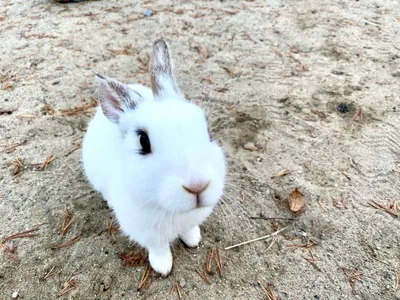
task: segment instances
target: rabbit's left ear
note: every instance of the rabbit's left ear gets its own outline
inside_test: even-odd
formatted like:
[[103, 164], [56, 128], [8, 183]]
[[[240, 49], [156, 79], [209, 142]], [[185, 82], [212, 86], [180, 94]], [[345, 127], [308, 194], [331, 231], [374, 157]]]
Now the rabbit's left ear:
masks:
[[176, 83], [173, 73], [173, 63], [171, 55], [168, 44], [163, 40], [161, 39], [154, 42], [153, 47], [153, 51], [150, 60], [150, 69], [152, 90], [155, 98], [164, 98], [172, 96], [183, 96]]
[[131, 89], [125, 84], [119, 82], [113, 79], [105, 77], [101, 75], [97, 74], [96, 77], [97, 80], [100, 84], [99, 91], [98, 95], [104, 115], [108, 118], [111, 122], [118, 123], [121, 115], [127, 110], [131, 109], [135, 109], [139, 102], [143, 101], [143, 97], [135, 91]]

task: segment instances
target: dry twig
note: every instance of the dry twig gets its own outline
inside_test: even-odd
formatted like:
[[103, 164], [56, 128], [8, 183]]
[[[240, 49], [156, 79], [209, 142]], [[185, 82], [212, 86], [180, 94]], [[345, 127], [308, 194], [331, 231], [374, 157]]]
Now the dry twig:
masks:
[[114, 232], [118, 232], [120, 231], [120, 227], [116, 224], [116, 220], [114, 214], [111, 219], [108, 223], [107, 228], [108, 226], [108, 231], [111, 236], [115, 242], [115, 239]]
[[203, 272], [200, 272], [200, 271], [196, 269], [196, 271], [201, 278], [208, 284], [211, 284], [208, 278], [207, 277], [206, 273], [203, 269]]
[[261, 237], [247, 241], [237, 244], [230, 246], [225, 248], [225, 250], [227, 250], [238, 247], [239, 246], [251, 243], [257, 241], [261, 240], [274, 236], [287, 229], [289, 227], [285, 227], [271, 234]]
[[223, 271], [222, 260], [220, 255], [220, 251], [217, 247], [216, 252], [214, 255], [215, 261], [216, 261], [219, 275], [222, 276], [222, 269]]
[[179, 300], [182, 300], [183, 297], [182, 296], [180, 288], [178, 283], [175, 283], [176, 287], [176, 292], [177, 290]]
[[60, 236], [62, 239], [65, 235], [70, 229], [72, 224], [75, 220], [73, 219], [72, 215], [68, 210], [66, 207], [64, 213], [63, 211], [64, 219], [63, 217], [63, 222], [60, 229]]
[[268, 290], [259, 282], [258, 283], [263, 290], [268, 300], [276, 300], [278, 299], [276, 295], [273, 291], [272, 289]]
[[149, 284], [147, 284], [149, 278], [152, 272], [152, 269], [149, 263], [147, 263], [144, 269], [144, 271], [142, 275], [142, 277], [139, 283], [138, 287], [138, 291], [142, 292], [143, 291], [149, 287], [151, 283]]
[[212, 262], [214, 255], [214, 249], [212, 248], [210, 248], [207, 258], [206, 265], [206, 270], [209, 274], [211, 271]]
[[13, 177], [21, 176], [25, 168], [24, 161], [20, 158], [18, 157], [8, 165], [13, 166], [14, 166]]
[[57, 250], [71, 245], [77, 242], [82, 236], [82, 234], [78, 234], [80, 235], [76, 236], [68, 241], [60, 244], [51, 248], [54, 250]]
[[45, 274], [44, 278], [43, 276], [43, 280], [44, 280], [50, 277], [56, 273], [54, 271], [55, 267], [54, 265], [51, 270]]
[[350, 181], [351, 181], [351, 179], [347, 172], [344, 168], [340, 168], [341, 173]]
[[74, 275], [71, 274], [67, 279], [63, 286], [62, 290], [57, 294], [57, 297], [60, 297], [69, 292], [77, 287], [77, 280], [70, 278]]
[[355, 121], [358, 117], [359, 121], [361, 121], [363, 120], [363, 115], [362, 108], [360, 105], [356, 112], [352, 118], [352, 121]]
[[39, 229], [37, 226], [36, 228], [22, 232], [11, 235], [3, 239], [3, 243], [7, 241], [11, 241], [11, 240], [19, 238], [34, 237], [38, 235], [39, 234], [32, 234], [32, 232], [35, 232], [39, 230]]
[[82, 148], [82, 147], [81, 143], [78, 143], [75, 147], [68, 152], [65, 156], [68, 156], [77, 150], [81, 148]]
[[257, 216], [255, 217], [250, 217], [250, 219], [255, 219], [270, 220], [296, 220], [295, 218], [279, 217], [269, 217]]
[[296, 170], [291, 170], [285, 169], [281, 171], [271, 177], [271, 178], [280, 177], [284, 176], [290, 173], [295, 171]]
[[353, 292], [354, 292], [355, 284], [359, 281], [361, 281], [361, 277], [363, 274], [361, 271], [353, 269], [342, 268], [343, 271], [348, 280]]
[[388, 203], [386, 206], [382, 205], [375, 201], [371, 201], [371, 203], [369, 203], [370, 206], [374, 208], [385, 212], [393, 216], [394, 217], [399, 217], [400, 215], [400, 204], [396, 201], [393, 203]]
[[125, 263], [127, 265], [131, 267], [133, 267], [144, 266], [146, 262], [147, 257], [144, 255], [140, 253], [134, 253], [132, 254], [119, 254], [120, 259], [122, 259]]
[[0, 151], [1, 152], [10, 153], [14, 151], [15, 151], [15, 149], [19, 146], [26, 144], [27, 142], [25, 139], [24, 141], [17, 143], [12, 144], [9, 146], [1, 150]]

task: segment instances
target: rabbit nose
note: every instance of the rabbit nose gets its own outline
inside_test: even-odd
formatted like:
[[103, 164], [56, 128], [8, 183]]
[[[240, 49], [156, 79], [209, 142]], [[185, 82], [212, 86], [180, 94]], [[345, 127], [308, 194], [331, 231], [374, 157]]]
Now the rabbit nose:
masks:
[[210, 181], [205, 182], [203, 181], [201, 182], [194, 182], [187, 186], [186, 185], [182, 185], [183, 188], [188, 192], [195, 195], [199, 195], [201, 193], [206, 190], [210, 183]]

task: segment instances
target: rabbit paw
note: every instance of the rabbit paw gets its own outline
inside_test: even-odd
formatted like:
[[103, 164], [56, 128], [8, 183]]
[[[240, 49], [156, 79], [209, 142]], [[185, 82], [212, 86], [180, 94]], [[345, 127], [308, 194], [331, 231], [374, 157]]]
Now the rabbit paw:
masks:
[[192, 228], [180, 235], [180, 237], [186, 245], [190, 247], [194, 247], [198, 246], [198, 245], [201, 240], [201, 236], [200, 227], [198, 226], [196, 226]]
[[166, 249], [161, 251], [159, 249], [155, 250], [149, 250], [149, 259], [151, 267], [158, 273], [164, 276], [168, 275], [170, 272], [172, 268], [172, 256], [171, 252], [169, 248]]

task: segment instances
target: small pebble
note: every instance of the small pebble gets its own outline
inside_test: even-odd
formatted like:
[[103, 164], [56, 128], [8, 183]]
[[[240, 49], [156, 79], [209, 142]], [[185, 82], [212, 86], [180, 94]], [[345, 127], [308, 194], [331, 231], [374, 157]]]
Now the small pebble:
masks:
[[186, 283], [185, 279], [182, 278], [179, 282], [180, 287], [183, 287], [181, 288], [185, 287]]
[[251, 151], [257, 151], [258, 149], [255, 145], [254, 143], [250, 142], [247, 143], [243, 145], [244, 149]]
[[15, 299], [19, 296], [18, 291], [14, 291], [12, 294], [12, 298]]
[[146, 12], [144, 14], [145, 17], [149, 17], [152, 16], [153, 12], [152, 10], [146, 10]]

